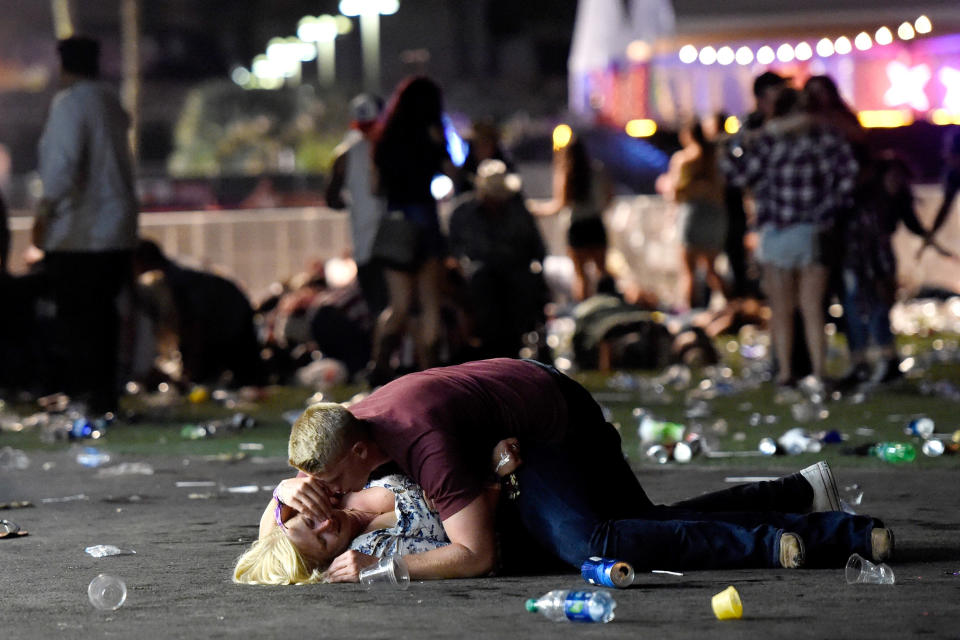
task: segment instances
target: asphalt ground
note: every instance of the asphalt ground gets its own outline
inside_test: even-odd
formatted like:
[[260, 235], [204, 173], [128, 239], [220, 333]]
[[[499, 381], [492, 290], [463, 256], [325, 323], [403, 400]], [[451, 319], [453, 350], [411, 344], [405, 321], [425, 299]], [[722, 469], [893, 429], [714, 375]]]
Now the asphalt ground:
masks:
[[[154, 469], [153, 475], [104, 476], [76, 462], [77, 449], [30, 451], [31, 465], [25, 470], [0, 472], [0, 503], [29, 499], [34, 507], [0, 510], [0, 517], [17, 522], [30, 535], [0, 540], [0, 635], [4, 638], [207, 638], [230, 637], [275, 638], [500, 638], [561, 636], [655, 638], [847, 638], [960, 637], [960, 547], [957, 530], [960, 495], [955, 469], [911, 467], [835, 468], [840, 484], [859, 483], [865, 494], [859, 511], [880, 517], [896, 532], [897, 551], [890, 563], [898, 579], [894, 586], [847, 585], [843, 569], [700, 571], [678, 576], [645, 573], [636, 587], [611, 592], [617, 602], [616, 618], [608, 624], [555, 623], [524, 610], [524, 601], [553, 589], [578, 589], [586, 586], [576, 572], [552, 575], [415, 582], [405, 591], [368, 591], [359, 585], [318, 585], [283, 587], [238, 586], [229, 581], [233, 561], [256, 535], [256, 524], [273, 485], [289, 472], [282, 457], [230, 459], [192, 455], [116, 454], [109, 464], [144, 462]], [[779, 475], [797, 470], [794, 458], [754, 458], [732, 466], [639, 467], [638, 474], [649, 495], [657, 502], [670, 502], [725, 486], [725, 477]], [[122, 577], [129, 597], [119, 610], [106, 612], [95, 609], [87, 598], [87, 584], [101, 572]], [[741, 620], [718, 621], [711, 612], [710, 596], [733, 584], [741, 595], [744, 612]], [[93, 544], [112, 544], [137, 554], [94, 559], [83, 551]], [[256, 485], [256, 493], [234, 493], [228, 489]], [[177, 482], [210, 483], [206, 486], [178, 487]], [[44, 501], [80, 495], [84, 498], [65, 501]]]

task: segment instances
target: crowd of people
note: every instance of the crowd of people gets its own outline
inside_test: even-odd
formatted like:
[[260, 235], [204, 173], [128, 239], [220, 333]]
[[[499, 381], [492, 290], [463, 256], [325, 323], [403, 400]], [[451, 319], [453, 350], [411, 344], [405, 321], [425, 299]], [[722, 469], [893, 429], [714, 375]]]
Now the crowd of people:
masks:
[[[98, 79], [99, 48], [95, 41], [76, 36], [60, 42], [62, 88], [54, 100], [40, 144], [39, 172], [44, 188], [34, 227], [35, 260], [26, 276], [7, 276], [9, 241], [4, 208], [0, 200], [0, 282], [16, 310], [2, 319], [0, 388], [20, 388], [42, 394], [60, 390], [86, 403], [93, 414], [115, 411], [121, 380], [257, 385], [313, 380], [321, 369], [330, 381], [363, 381], [373, 389], [407, 372], [480, 359], [524, 356], [550, 360], [544, 326], [561, 313], [576, 323], [571, 354], [581, 368], [658, 367], [675, 361], [716, 362], [710, 338], [746, 322], [769, 323], [776, 385], [792, 386], [809, 373], [813, 387], [834, 384], [844, 390], [866, 382], [889, 382], [901, 375], [888, 316], [898, 287], [891, 238], [900, 223], [936, 252], [950, 254], [936, 241], [959, 185], [960, 135], [948, 142], [945, 200], [929, 230], [914, 213], [908, 162], [889, 151], [875, 148], [829, 76], [811, 76], [801, 89], [769, 70], [754, 80], [755, 108], [736, 133], [724, 133], [724, 116], [688, 123], [679, 133], [679, 147], [656, 187], [675, 207], [681, 253], [679, 298], [673, 310], [689, 320], [679, 333], [662, 322], [655, 299], [624, 295], [609, 268], [605, 215], [615, 188], [580, 134], [554, 147], [551, 198], [529, 200], [492, 121], [474, 122], [465, 161], [456, 166], [450, 156], [442, 89], [423, 75], [405, 79], [385, 102], [373, 94], [360, 94], [350, 103], [351, 127], [336, 151], [324, 195], [328, 206], [349, 211], [355, 277], [328, 277], [329, 266], [320, 262], [283, 283], [255, 305], [229, 278], [177, 262], [151, 241], [138, 237], [135, 186], [126, 135], [128, 120], [113, 91]], [[834, 298], [842, 303], [851, 369], [841, 380], [826, 380], [825, 308]], [[572, 277], [562, 293], [547, 276], [547, 251], [537, 220], [541, 216], [563, 216]], [[457, 192], [443, 221], [431, 186], [438, 175], [449, 176]], [[685, 313], [710, 306], [710, 299], [727, 303], [711, 316]]]

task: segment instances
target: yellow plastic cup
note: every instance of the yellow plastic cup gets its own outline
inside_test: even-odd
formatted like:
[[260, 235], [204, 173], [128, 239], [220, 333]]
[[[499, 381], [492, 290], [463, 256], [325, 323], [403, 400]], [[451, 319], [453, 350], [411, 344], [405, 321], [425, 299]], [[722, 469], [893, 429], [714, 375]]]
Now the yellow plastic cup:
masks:
[[715, 614], [719, 620], [738, 619], [742, 617], [742, 603], [739, 595], [737, 591], [732, 585], [712, 597], [712, 607]]

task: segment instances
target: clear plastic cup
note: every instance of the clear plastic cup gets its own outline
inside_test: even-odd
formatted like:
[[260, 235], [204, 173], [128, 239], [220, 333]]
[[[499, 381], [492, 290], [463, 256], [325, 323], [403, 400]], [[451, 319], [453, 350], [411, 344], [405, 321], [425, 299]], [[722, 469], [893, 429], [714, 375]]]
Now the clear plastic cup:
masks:
[[407, 589], [410, 581], [408, 568], [404, 560], [400, 556], [384, 557], [375, 565], [360, 572], [359, 577], [360, 583], [370, 588], [388, 588]]
[[895, 577], [893, 571], [888, 565], [881, 563], [875, 564], [863, 558], [857, 554], [852, 554], [848, 560], [845, 571], [846, 580], [848, 584], [886, 584], [891, 585], [895, 583]]
[[714, 613], [719, 620], [737, 619], [741, 618], [743, 612], [741, 599], [736, 589], [731, 585], [719, 593], [715, 594], [712, 598], [711, 602]]
[[121, 578], [104, 574], [100, 574], [91, 581], [88, 587], [88, 596], [92, 605], [98, 609], [108, 611], [117, 609], [123, 605], [127, 596], [127, 589], [125, 583]]

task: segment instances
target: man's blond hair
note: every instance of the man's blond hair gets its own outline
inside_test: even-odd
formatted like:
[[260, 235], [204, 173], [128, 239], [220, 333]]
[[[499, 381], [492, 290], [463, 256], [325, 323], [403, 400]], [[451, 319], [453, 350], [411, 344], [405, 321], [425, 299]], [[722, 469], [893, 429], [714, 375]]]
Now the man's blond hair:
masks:
[[289, 464], [306, 473], [321, 473], [326, 467], [340, 458], [353, 444], [366, 436], [364, 424], [350, 413], [345, 407], [337, 403], [318, 403], [308, 407], [292, 426], [288, 447]]

